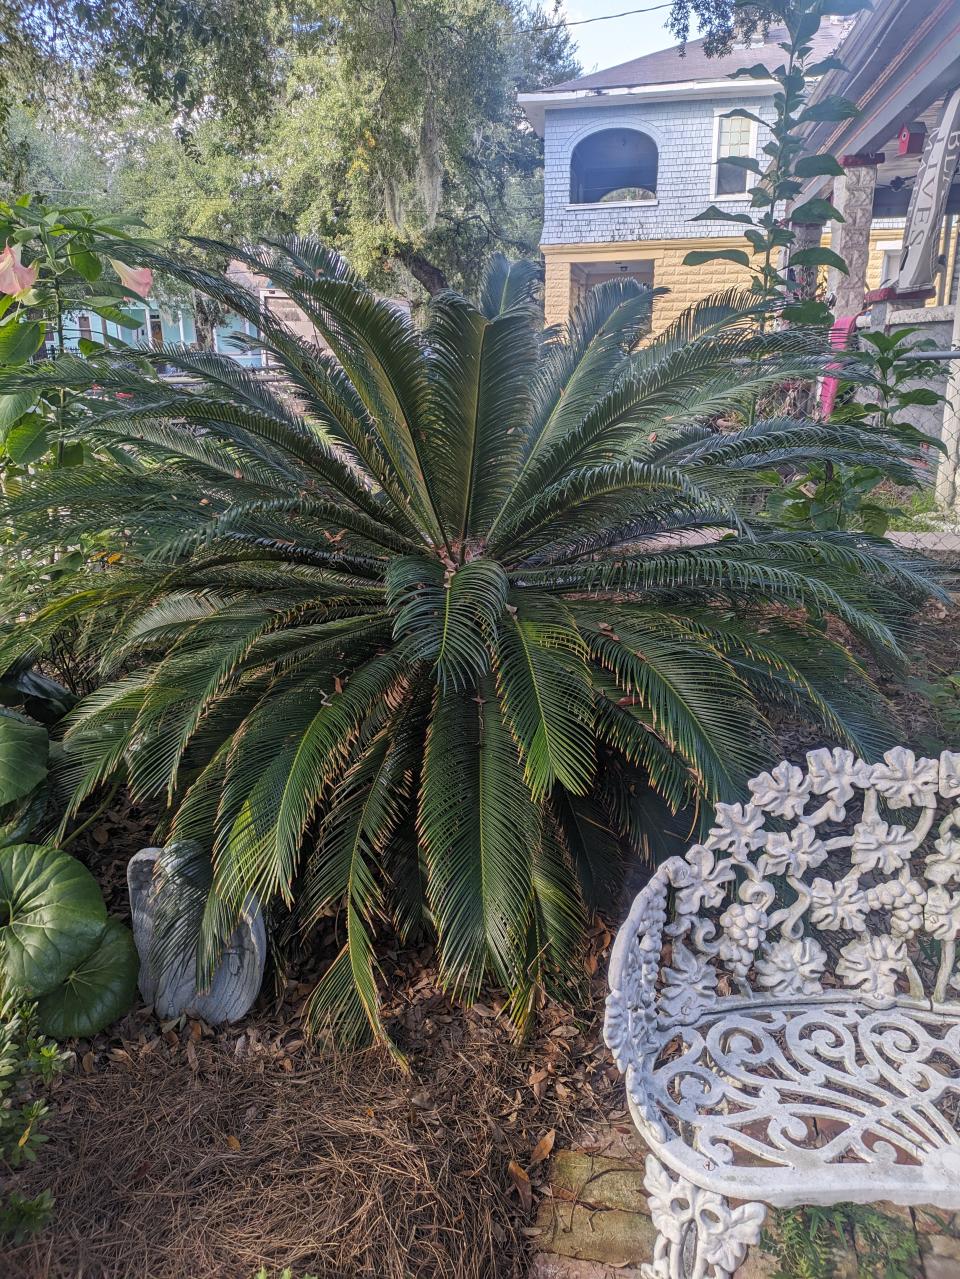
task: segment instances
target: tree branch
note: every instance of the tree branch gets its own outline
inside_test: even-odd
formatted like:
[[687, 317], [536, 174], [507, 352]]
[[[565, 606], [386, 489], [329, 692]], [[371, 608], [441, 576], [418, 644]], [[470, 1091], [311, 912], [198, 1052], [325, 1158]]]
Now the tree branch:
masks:
[[443, 271], [432, 263], [420, 253], [407, 246], [402, 246], [395, 249], [393, 256], [407, 267], [413, 276], [426, 290], [432, 296], [448, 288], [449, 284]]

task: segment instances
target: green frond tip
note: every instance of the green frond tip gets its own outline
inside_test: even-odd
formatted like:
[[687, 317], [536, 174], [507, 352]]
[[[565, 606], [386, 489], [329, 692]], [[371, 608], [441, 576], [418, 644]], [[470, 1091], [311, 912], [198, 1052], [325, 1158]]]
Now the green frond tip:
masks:
[[396, 610], [393, 636], [410, 662], [432, 662], [436, 680], [443, 686], [462, 690], [476, 684], [489, 671], [489, 644], [504, 610], [509, 584], [505, 571], [496, 561], [476, 559], [452, 571], [436, 560], [405, 557], [393, 561], [386, 578], [388, 607]]

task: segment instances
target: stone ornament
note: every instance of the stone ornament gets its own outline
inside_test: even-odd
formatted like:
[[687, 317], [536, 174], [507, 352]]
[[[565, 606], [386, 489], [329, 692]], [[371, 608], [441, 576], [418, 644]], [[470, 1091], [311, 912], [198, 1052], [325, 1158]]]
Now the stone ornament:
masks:
[[145, 1002], [151, 1004], [161, 1021], [185, 1015], [199, 1018], [212, 1025], [237, 1021], [247, 1013], [259, 993], [266, 959], [266, 935], [262, 912], [252, 905], [243, 912], [207, 989], [200, 989], [196, 982], [195, 953], [192, 945], [185, 945], [179, 958], [158, 971], [153, 954], [153, 946], [158, 898], [164, 884], [156, 873], [156, 863], [165, 850], [158, 848], [144, 848], [128, 862], [127, 875], [134, 939], [140, 960], [139, 989]]
[[644, 1279], [727, 1279], [759, 1235], [767, 1206], [882, 1201], [960, 1209], [960, 1011], [957, 936], [960, 931], [960, 752], [928, 760], [898, 746], [872, 766], [843, 749], [810, 751], [804, 768], [785, 762], [749, 782], [750, 802], [717, 805], [715, 822], [704, 842], [662, 864], [636, 899], [613, 945], [604, 1036], [626, 1081], [630, 1112], [652, 1152], [645, 1179], [659, 1239]]

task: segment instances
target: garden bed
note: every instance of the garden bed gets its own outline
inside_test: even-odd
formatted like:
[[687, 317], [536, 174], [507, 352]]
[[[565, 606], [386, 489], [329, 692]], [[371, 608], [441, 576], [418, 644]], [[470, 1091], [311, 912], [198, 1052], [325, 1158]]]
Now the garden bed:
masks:
[[[306, 1275], [416, 1279], [450, 1274], [462, 1279], [511, 1279], [528, 1274], [530, 1256], [551, 1242], [543, 1211], [551, 1200], [546, 1178], [548, 1148], [589, 1147], [597, 1124], [623, 1119], [623, 1085], [601, 1041], [600, 1030], [611, 929], [598, 924], [586, 955], [584, 1003], [573, 1015], [551, 1004], [542, 1011], [535, 1036], [520, 1046], [510, 1035], [495, 992], [465, 1013], [438, 991], [430, 949], [382, 953], [389, 995], [384, 1013], [410, 1061], [409, 1075], [373, 1051], [330, 1060], [311, 1053], [298, 1018], [312, 982], [290, 979], [278, 1001], [266, 991], [253, 1018], [216, 1032], [194, 1020], [163, 1026], [141, 1008], [92, 1042], [76, 1042], [72, 1063], [56, 1087], [47, 1148], [19, 1182], [24, 1194], [50, 1187], [57, 1201], [49, 1227], [6, 1257], [9, 1279], [157, 1279], [166, 1275], [252, 1279], [262, 1265], [271, 1277], [290, 1266], [296, 1279]], [[148, 838], [149, 816], [120, 803], [91, 823], [73, 847], [100, 880], [110, 911], [126, 915], [126, 858]], [[922, 750], [952, 744], [958, 723], [933, 712], [920, 693], [875, 673], [903, 720], [904, 740]], [[933, 603], [923, 621], [923, 654], [911, 670], [915, 683], [927, 683], [956, 668], [959, 615]], [[794, 759], [822, 741], [786, 719], [778, 728], [782, 753]], [[646, 876], [639, 865], [629, 879], [633, 892]]]
[[547, 1009], [535, 1039], [519, 1047], [499, 1019], [496, 1000], [465, 1013], [449, 1005], [415, 955], [407, 955], [408, 979], [392, 1006], [412, 1051], [409, 1076], [373, 1052], [330, 1061], [310, 1054], [295, 1020], [303, 989], [293, 984], [279, 1011], [215, 1033], [195, 1020], [164, 1030], [142, 1009], [91, 1044], [78, 1043], [74, 1062], [57, 1087], [47, 1149], [23, 1179], [25, 1191], [50, 1186], [57, 1202], [49, 1228], [8, 1255], [5, 1275], [19, 1279], [155, 1279], [166, 1275], [252, 1279], [261, 1265], [272, 1275], [288, 1265], [296, 1276], [375, 1276], [387, 1279], [511, 1277], [525, 1274], [547, 1146], [571, 1143], [584, 1125], [622, 1102], [622, 1087], [598, 1034], [609, 932], [599, 930], [588, 958], [589, 1006], [576, 1017]]

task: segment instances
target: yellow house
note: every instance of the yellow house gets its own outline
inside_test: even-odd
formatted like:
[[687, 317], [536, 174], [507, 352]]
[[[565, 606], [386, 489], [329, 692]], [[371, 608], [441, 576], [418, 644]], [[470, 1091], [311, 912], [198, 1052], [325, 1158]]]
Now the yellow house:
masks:
[[[544, 222], [540, 248], [545, 262], [545, 310], [547, 323], [563, 322], [584, 290], [605, 279], [622, 274], [670, 291], [654, 305], [653, 331], [664, 329], [689, 303], [747, 279], [742, 267], [722, 261], [695, 268], [683, 266], [684, 255], [696, 248], [744, 247], [724, 223], [690, 221], [711, 202], [737, 213], [748, 209], [748, 171], [723, 161], [724, 156], [749, 156], [760, 160], [769, 131], [754, 121], [723, 118], [734, 107], [743, 107], [764, 120], [772, 120], [775, 81], [728, 78], [733, 71], [761, 62], [775, 66], [784, 56], [777, 43], [786, 33], [773, 28], [766, 42], [736, 48], [724, 57], [706, 58], [702, 40], [652, 54], [519, 98], [530, 123], [545, 140]], [[876, 227], [870, 271], [879, 283], [886, 254], [897, 253], [897, 229]], [[816, 38], [818, 58], [833, 51], [845, 30], [840, 23], [827, 21]]]

